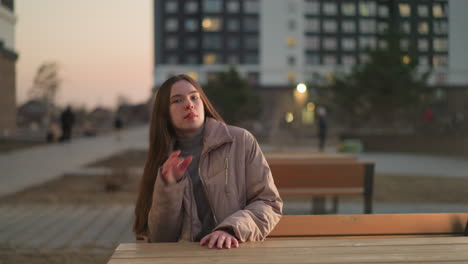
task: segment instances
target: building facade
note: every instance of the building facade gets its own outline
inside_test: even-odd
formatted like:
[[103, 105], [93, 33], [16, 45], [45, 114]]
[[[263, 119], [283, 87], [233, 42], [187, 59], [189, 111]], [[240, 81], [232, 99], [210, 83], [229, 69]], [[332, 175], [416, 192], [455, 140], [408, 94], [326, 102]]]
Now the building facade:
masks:
[[[235, 65], [238, 70], [253, 83], [260, 87], [282, 86], [312, 81], [314, 74], [325, 76], [336, 71], [347, 71], [354, 65], [368, 60], [366, 47], [387, 46], [382, 34], [392, 25], [398, 26], [403, 34], [400, 47], [408, 52], [401, 59], [407, 63], [417, 59], [422, 71], [429, 69], [433, 72], [430, 83], [449, 83], [450, 63], [452, 59], [458, 69], [462, 66], [448, 49], [460, 50], [459, 37], [466, 38], [462, 30], [463, 25], [457, 21], [468, 19], [462, 13], [467, 10], [465, 1], [450, 1], [450, 12], [457, 13], [455, 29], [460, 32], [451, 32], [449, 24], [455, 18], [449, 17], [449, 2], [440, 0], [342, 0], [338, 1], [322, 0], [154, 0], [154, 18], [155, 37], [154, 41], [155, 59], [154, 77], [156, 86], [173, 74], [182, 72], [189, 73], [203, 83], [220, 71], [224, 71], [231, 65]], [[465, 39], [461, 44], [468, 44]]]
[[14, 14], [14, 0], [0, 0], [0, 136], [8, 136], [16, 127], [16, 72], [15, 67], [18, 56], [15, 51], [15, 31], [16, 17]]

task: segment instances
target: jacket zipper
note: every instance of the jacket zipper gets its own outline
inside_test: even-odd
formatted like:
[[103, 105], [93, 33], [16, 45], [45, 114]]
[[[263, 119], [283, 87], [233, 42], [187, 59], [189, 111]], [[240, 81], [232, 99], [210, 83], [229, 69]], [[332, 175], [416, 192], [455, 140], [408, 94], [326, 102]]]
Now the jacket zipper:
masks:
[[206, 185], [201, 173], [200, 167], [198, 167], [198, 171], [200, 179], [201, 179], [202, 183], [205, 193], [206, 197], [212, 213], [213, 218], [215, 222], [215, 225], [219, 224], [216, 218], [215, 213], [213, 209], [213, 207], [209, 198], [208, 191], [207, 193]]
[[229, 184], [228, 183], [228, 172], [229, 166], [228, 157], [226, 157], [225, 160], [225, 185]]

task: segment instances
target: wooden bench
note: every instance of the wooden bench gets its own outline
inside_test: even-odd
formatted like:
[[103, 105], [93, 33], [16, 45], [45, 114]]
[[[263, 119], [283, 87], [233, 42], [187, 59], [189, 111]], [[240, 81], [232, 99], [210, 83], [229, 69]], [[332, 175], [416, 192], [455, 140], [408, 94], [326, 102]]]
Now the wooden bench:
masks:
[[[325, 197], [333, 197], [333, 213], [337, 212], [339, 196], [350, 196], [358, 195], [363, 197], [364, 201], [364, 213], [368, 214], [372, 213], [373, 184], [374, 170], [374, 163], [354, 160], [331, 160], [324, 162], [316, 162], [306, 158], [298, 159], [276, 159], [267, 157], [272, 174], [281, 196], [296, 196], [313, 197], [314, 207]], [[320, 213], [320, 210], [314, 210], [314, 213]]]
[[384, 214], [362, 215], [284, 215], [272, 232], [268, 235], [268, 239], [281, 239], [295, 237], [331, 237], [335, 236], [339, 237], [346, 236], [360, 237], [395, 236], [468, 236], [468, 213], [438, 213], [434, 214]]

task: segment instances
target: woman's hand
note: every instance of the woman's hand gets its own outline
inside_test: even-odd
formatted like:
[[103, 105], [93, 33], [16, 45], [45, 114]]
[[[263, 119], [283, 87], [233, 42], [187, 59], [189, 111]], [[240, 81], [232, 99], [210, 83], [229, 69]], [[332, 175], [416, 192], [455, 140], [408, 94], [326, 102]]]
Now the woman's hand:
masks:
[[226, 248], [228, 249], [232, 247], [237, 248], [239, 247], [239, 243], [237, 239], [235, 237], [228, 233], [223, 231], [214, 231], [201, 239], [200, 244], [202, 246], [207, 245], [209, 249], [214, 247], [214, 246], [219, 249]]
[[182, 158], [178, 155], [182, 152], [179, 150], [172, 153], [163, 165], [162, 168], [162, 176], [166, 183], [173, 183], [179, 180], [184, 174], [186, 170], [190, 164], [192, 160], [192, 156], [186, 157], [188, 158]]

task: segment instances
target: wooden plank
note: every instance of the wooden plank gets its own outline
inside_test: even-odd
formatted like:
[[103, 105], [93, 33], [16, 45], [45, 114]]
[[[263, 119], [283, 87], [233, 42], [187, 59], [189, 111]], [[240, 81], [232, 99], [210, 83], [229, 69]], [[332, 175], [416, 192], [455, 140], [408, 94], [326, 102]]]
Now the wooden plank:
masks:
[[278, 224], [269, 235], [269, 237], [284, 236], [334, 236], [357, 235], [386, 235], [409, 234], [448, 234], [457, 233], [462, 234], [468, 219], [468, 213], [445, 213], [441, 214], [387, 214], [365, 215], [317, 215], [283, 216]]
[[269, 165], [276, 185], [279, 189], [284, 188], [310, 187], [317, 188], [359, 188], [364, 186], [365, 165], [353, 163], [347, 164], [304, 164], [286, 165], [282, 164], [274, 165]]
[[279, 188], [278, 190], [281, 196], [299, 196], [303, 197], [320, 196], [333, 196], [348, 195], [346, 196], [358, 195], [362, 196], [364, 192], [364, 188]]
[[[241, 248], [286, 248], [309, 247], [343, 247], [376, 246], [419, 245], [435, 245], [468, 244], [468, 237], [455, 236], [434, 237], [430, 237], [409, 237], [400, 238], [388, 237], [386, 238], [360, 237], [353, 239], [341, 237], [336, 239], [324, 238], [304, 238], [304, 240], [293, 238], [284, 238], [287, 240], [269, 240], [261, 242], [248, 242], [240, 244]], [[201, 246], [194, 242], [195, 243], [187, 243], [182, 247], [174, 247], [174, 243], [125, 243], [121, 244], [116, 248], [115, 252], [123, 251], [136, 252], [152, 251], [157, 250], [161, 251], [168, 250], [185, 250], [190, 247], [196, 249]]]
[[[143, 251], [116, 251], [109, 263], [213, 263], [221, 262], [226, 263], [381, 263], [436, 262], [440, 263], [450, 261], [459, 262], [468, 260], [468, 243], [460, 243], [440, 244], [436, 241], [431, 244], [399, 245], [343, 245], [339, 247], [310, 247], [306, 246], [298, 247], [287, 247], [280, 245], [276, 247], [257, 247], [263, 244], [271, 244], [267, 242], [261, 243], [256, 242], [241, 244], [241, 248], [229, 250], [216, 250], [203, 248], [193, 243], [189, 245], [177, 243], [163, 245], [170, 248], [163, 249], [156, 247]], [[252, 247], [244, 247], [250, 243]], [[288, 241], [283, 241], [285, 246]]]

